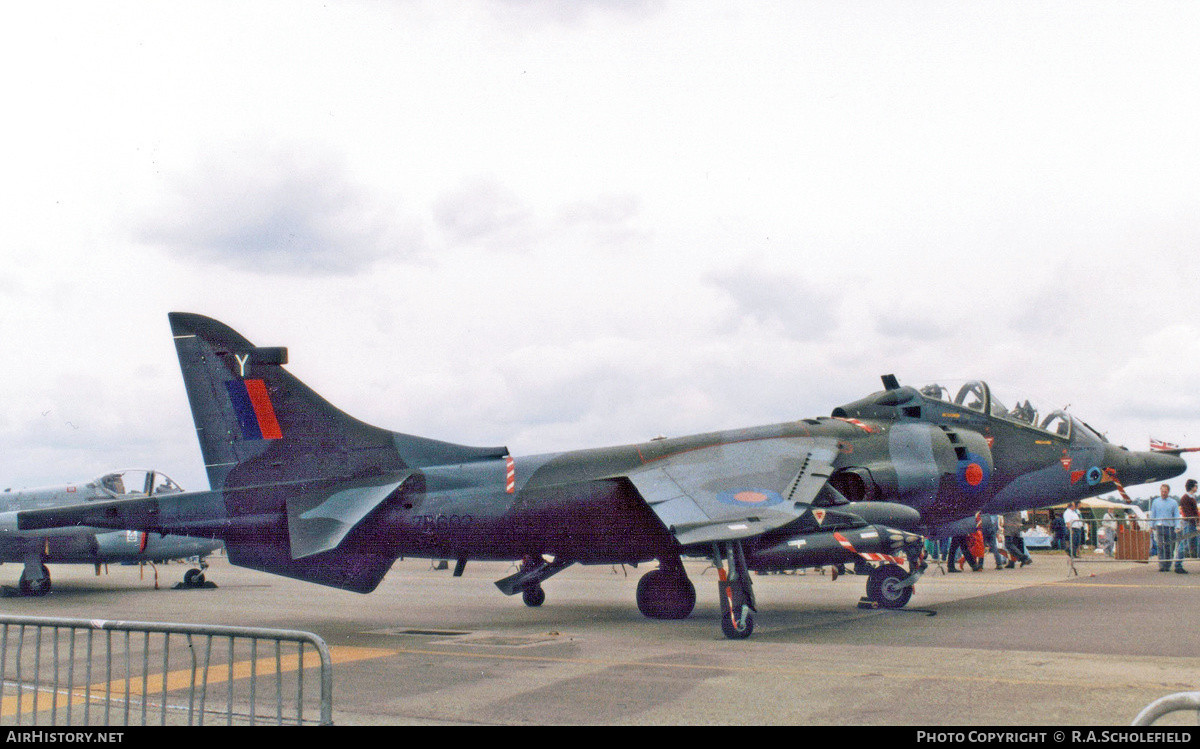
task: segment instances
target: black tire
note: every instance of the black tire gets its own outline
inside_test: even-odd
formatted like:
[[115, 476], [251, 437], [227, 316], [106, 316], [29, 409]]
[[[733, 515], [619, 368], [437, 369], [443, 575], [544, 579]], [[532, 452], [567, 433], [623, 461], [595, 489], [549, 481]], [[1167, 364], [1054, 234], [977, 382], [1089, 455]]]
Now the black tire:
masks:
[[743, 639], [747, 638], [752, 634], [754, 626], [753, 612], [747, 612], [744, 621], [739, 628], [738, 624], [735, 620], [735, 615], [728, 610], [728, 603], [727, 601], [722, 604], [721, 628], [723, 633], [727, 639]]
[[723, 634], [729, 639], [746, 639], [752, 634], [754, 626], [753, 611], [746, 610], [744, 621], [742, 617], [743, 606], [734, 604], [735, 599], [740, 600], [740, 596], [734, 596], [730, 583], [723, 581], [718, 584], [718, 590], [721, 614], [721, 626]]
[[539, 584], [531, 587], [525, 588], [522, 592], [522, 599], [526, 606], [531, 607], [539, 607], [545, 602], [546, 596], [544, 589]]
[[198, 569], [189, 569], [185, 574], [183, 580], [184, 584], [189, 587], [199, 587], [204, 585], [205, 579], [203, 571]]
[[659, 568], [648, 572], [639, 579], [637, 590], [637, 603], [640, 613], [649, 618], [664, 620], [677, 620], [687, 618], [694, 609], [696, 601], [696, 589], [685, 574], [671, 574]]
[[895, 564], [888, 563], [876, 568], [870, 573], [867, 584], [867, 598], [876, 603], [882, 608], [895, 609], [903, 608], [911, 599], [913, 592], [913, 587], [899, 584], [909, 576], [903, 568]]

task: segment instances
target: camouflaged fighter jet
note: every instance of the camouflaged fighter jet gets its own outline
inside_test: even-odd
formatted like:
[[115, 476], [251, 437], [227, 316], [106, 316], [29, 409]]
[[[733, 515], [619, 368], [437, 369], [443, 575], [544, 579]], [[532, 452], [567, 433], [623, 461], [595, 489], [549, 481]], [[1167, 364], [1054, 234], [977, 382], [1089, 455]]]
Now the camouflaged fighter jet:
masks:
[[284, 369], [287, 349], [258, 347], [222, 323], [194, 314], [171, 313], [170, 320], [212, 491], [96, 503], [86, 507], [21, 512], [0, 521], [27, 530], [79, 524], [221, 538], [236, 565], [364, 593], [372, 591], [400, 555], [456, 560], [456, 577], [470, 560], [522, 561], [518, 572], [497, 582], [499, 589], [537, 607], [546, 599], [541, 583], [572, 564], [660, 563], [637, 583], [637, 606], [648, 618], [677, 619], [690, 615], [697, 596], [680, 560], [685, 556], [708, 557], [717, 568], [721, 627], [730, 639], [751, 634], [756, 606], [749, 572], [856, 563], [875, 564], [867, 579], [867, 598], [882, 607], [904, 606], [923, 568], [921, 531], [945, 527], [979, 512], [1043, 506], [1107, 491], [1115, 481], [1133, 484], [1175, 476], [1186, 467], [1177, 456], [1133, 452], [1110, 445], [1091, 428], [1058, 410], [1041, 419], [1027, 402], [1009, 412], [977, 381], [957, 389], [903, 387], [889, 374], [882, 391], [821, 418], [614, 447], [523, 457], [512, 456], [505, 447], [470, 447], [379, 429], [340, 412]]
[[[20, 532], [9, 524], [0, 524], [0, 563], [24, 563], [24, 568], [19, 578], [17, 590], [23, 595], [43, 596], [51, 590], [51, 579], [47, 564], [69, 563], [102, 564], [197, 558], [199, 567], [187, 570], [183, 583], [190, 588], [204, 585], [205, 558], [221, 546], [218, 541], [134, 530], [111, 531], [100, 528], [69, 527]], [[108, 473], [90, 482], [17, 490], [7, 489], [0, 493], [0, 516], [10, 516], [21, 509], [47, 509], [72, 505], [182, 493], [182, 489], [166, 474], [155, 470], [128, 469]]]

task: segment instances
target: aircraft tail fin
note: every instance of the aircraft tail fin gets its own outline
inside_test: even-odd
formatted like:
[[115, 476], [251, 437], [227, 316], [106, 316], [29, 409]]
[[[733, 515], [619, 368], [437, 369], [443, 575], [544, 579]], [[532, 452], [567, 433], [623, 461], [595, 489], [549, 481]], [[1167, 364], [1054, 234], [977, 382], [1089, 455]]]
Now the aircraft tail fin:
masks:
[[278, 347], [258, 347], [223, 323], [194, 313], [170, 313], [169, 317], [184, 381], [212, 490], [275, 483], [374, 476], [436, 465], [502, 458], [509, 453], [505, 447], [484, 448], [463, 446], [385, 430], [366, 424], [340, 411], [286, 370], [287, 349]]

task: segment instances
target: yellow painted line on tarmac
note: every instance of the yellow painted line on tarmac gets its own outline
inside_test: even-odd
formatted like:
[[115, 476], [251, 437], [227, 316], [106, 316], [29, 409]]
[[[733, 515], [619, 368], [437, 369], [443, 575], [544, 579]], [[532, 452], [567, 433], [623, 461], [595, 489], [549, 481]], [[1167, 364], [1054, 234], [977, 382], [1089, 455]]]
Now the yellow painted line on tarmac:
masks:
[[[277, 673], [290, 673], [300, 669], [300, 653], [293, 653], [279, 657], [278, 666], [274, 656], [235, 662], [232, 669], [225, 663], [209, 665], [206, 682], [203, 666], [197, 666], [194, 678], [192, 669], [181, 669], [164, 674], [155, 674], [146, 679], [136, 677], [128, 680], [128, 693], [130, 697], [161, 694], [165, 686], [167, 692], [191, 688], [194, 683], [211, 685], [224, 683], [231, 680], [248, 678], [253, 675], [269, 677]], [[48, 686], [29, 687], [22, 693], [19, 703], [15, 694], [0, 696], [0, 717], [9, 717], [22, 713], [32, 713], [35, 708], [35, 691], [37, 710], [64, 709], [69, 705], [80, 705], [87, 701], [89, 693], [92, 701], [103, 700], [107, 697], [124, 699], [126, 692], [126, 678], [106, 682], [93, 683], [90, 687], [76, 687], [69, 692], [60, 689], [56, 701], [55, 690]], [[334, 646], [329, 649], [332, 664], [348, 663], [396, 655], [397, 650], [344, 646]], [[307, 651], [303, 668], [308, 669], [319, 667], [321, 662], [315, 651]]]

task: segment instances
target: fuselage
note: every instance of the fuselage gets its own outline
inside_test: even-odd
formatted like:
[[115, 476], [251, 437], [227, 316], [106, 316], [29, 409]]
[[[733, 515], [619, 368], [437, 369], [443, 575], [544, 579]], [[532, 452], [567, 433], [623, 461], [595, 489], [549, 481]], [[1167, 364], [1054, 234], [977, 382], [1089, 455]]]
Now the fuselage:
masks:
[[598, 560], [611, 561], [619, 557], [652, 556], [657, 546], [671, 543], [667, 530], [651, 512], [638, 512], [644, 505], [621, 476], [629, 471], [681, 453], [722, 446], [803, 437], [831, 438], [839, 446], [829, 484], [850, 502], [886, 501], [908, 505], [919, 512], [926, 533], [981, 513], [993, 514], [1039, 508], [1115, 491], [1117, 487], [1165, 480], [1184, 472], [1187, 463], [1174, 454], [1132, 451], [1112, 444], [1080, 420], [1058, 410], [1038, 420], [1036, 414], [1007, 410], [995, 403], [985, 383], [970, 383], [969, 396], [959, 403], [922, 394], [912, 387], [888, 390], [834, 410], [834, 416], [622, 446], [484, 462], [471, 467], [455, 466], [425, 471], [425, 490], [411, 495], [412, 510], [402, 517], [408, 542], [449, 552], [466, 538], [472, 548], [491, 547], [501, 559], [527, 548], [530, 535], [546, 539], [542, 553], [554, 554], [558, 545], [586, 537]]
[[1176, 456], [1150, 452], [1135, 452], [1109, 444], [1086, 425], [1066, 415], [1049, 423], [1052, 429], [929, 398], [908, 387], [897, 395], [888, 391], [836, 410], [834, 416], [613, 447], [426, 468], [406, 484], [402, 499], [389, 505], [387, 535], [399, 553], [433, 556], [510, 559], [532, 554], [573, 554], [595, 562], [644, 561], [672, 546], [671, 534], [622, 475], [673, 455], [722, 446], [810, 436], [835, 440], [839, 449], [829, 484], [851, 502], [887, 501], [906, 505], [920, 512], [923, 530], [929, 531], [975, 515], [1036, 508], [1113, 491], [1119, 482], [1128, 485], [1162, 480], [1183, 472], [1186, 464]]
[[[920, 512], [921, 530], [927, 533], [980, 512], [996, 513], [1047, 506], [1115, 490], [1117, 481], [1130, 485], [1177, 476], [1186, 466], [1180, 458], [1159, 453], [1137, 453], [1110, 444], [1085, 425], [1063, 414], [1043, 427], [926, 396], [911, 388], [883, 392], [835, 410], [833, 416], [612, 447], [520, 457], [497, 458], [422, 468], [395, 475], [402, 487], [362, 524], [355, 544], [379, 555], [509, 560], [535, 555], [569, 556], [585, 563], [637, 563], [679, 550], [670, 530], [624, 476], [635, 470], [687, 452], [748, 446], [798, 438], [819, 438], [838, 445], [828, 485], [860, 508], [876, 501], [903, 504]], [[224, 492], [228, 530], [206, 519], [203, 533], [242, 535], [247, 540], [273, 532], [287, 545], [289, 496], [318, 489], [322, 481]], [[755, 542], [762, 546], [777, 543], [786, 530]], [[387, 474], [369, 479], [376, 484], [386, 484]]]

